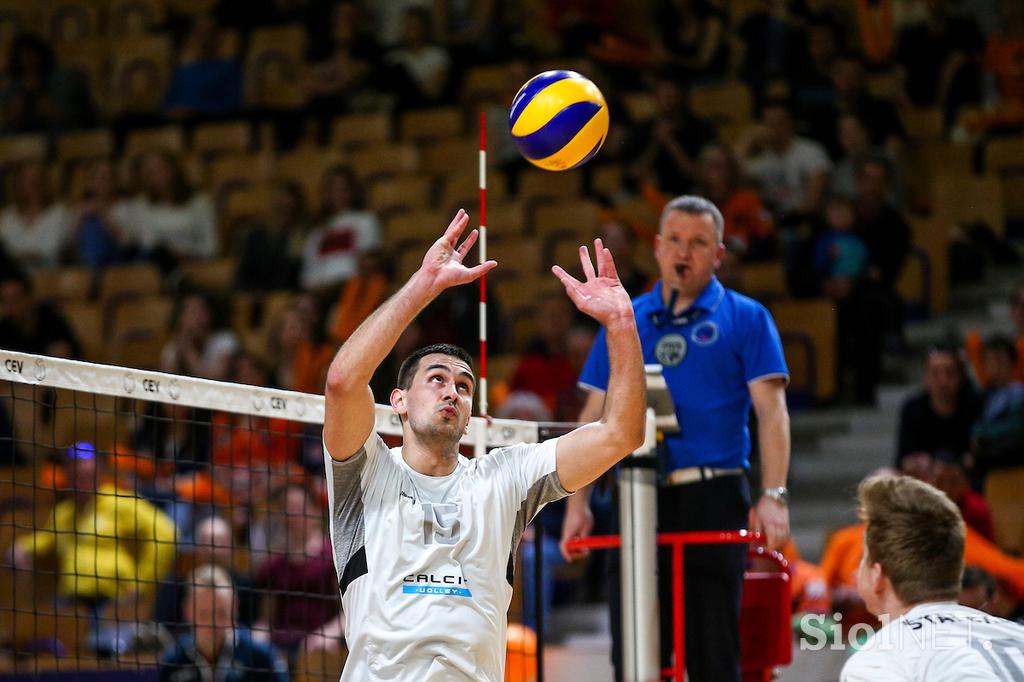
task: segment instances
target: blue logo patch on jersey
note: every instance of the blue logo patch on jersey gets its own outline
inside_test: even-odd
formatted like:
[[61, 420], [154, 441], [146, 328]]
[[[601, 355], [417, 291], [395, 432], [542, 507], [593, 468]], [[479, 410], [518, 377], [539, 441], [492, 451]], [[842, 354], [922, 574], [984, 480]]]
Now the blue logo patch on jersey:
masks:
[[471, 591], [466, 588], [451, 587], [436, 585], [404, 585], [402, 594], [425, 595], [457, 596], [464, 597], [472, 597]]
[[710, 346], [718, 340], [719, 336], [719, 329], [717, 325], [714, 321], [708, 320], [700, 323], [694, 328], [691, 334], [691, 340], [698, 345], [703, 346]]

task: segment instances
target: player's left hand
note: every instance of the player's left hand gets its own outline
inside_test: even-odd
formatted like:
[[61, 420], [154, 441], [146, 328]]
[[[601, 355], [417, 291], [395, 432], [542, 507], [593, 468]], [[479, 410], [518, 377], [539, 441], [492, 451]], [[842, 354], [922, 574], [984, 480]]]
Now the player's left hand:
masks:
[[788, 506], [770, 497], [762, 496], [750, 513], [750, 530], [762, 532], [765, 538], [765, 543], [768, 548], [774, 550], [779, 549], [787, 540], [790, 534]]
[[579, 253], [585, 281], [581, 282], [569, 274], [557, 264], [552, 267], [552, 271], [563, 284], [570, 298], [579, 310], [606, 326], [617, 319], [633, 319], [633, 310], [630, 298], [619, 280], [610, 250], [604, 247], [601, 238], [594, 241], [597, 264], [596, 274], [586, 245], [580, 246]]

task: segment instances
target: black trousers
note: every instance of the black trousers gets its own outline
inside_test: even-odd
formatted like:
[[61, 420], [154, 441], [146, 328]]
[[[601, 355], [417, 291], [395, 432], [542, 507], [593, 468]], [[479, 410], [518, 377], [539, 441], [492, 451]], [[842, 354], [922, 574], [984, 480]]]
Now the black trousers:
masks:
[[[684, 555], [684, 602], [686, 669], [690, 682], [741, 682], [739, 616], [748, 545], [687, 545]], [[749, 486], [745, 476], [737, 475], [680, 485], [660, 488], [658, 492], [658, 532], [733, 530], [746, 528], [751, 504]], [[672, 554], [669, 548], [659, 549], [659, 592], [662, 666], [670, 666], [672, 659], [673, 626], [672, 617]], [[623, 680], [620, 575], [620, 558], [618, 553], [610, 553], [608, 572], [613, 664], [617, 681]]]

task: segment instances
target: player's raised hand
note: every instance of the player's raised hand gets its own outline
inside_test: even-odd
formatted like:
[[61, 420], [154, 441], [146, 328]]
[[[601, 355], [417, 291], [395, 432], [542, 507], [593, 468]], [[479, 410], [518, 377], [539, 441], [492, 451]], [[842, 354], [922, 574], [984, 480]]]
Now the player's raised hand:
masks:
[[462, 243], [458, 243], [469, 221], [469, 215], [461, 208], [455, 216], [443, 235], [429, 249], [424, 256], [420, 270], [427, 278], [432, 289], [438, 294], [446, 288], [474, 281], [497, 265], [496, 261], [490, 260], [472, 267], [464, 266], [464, 260], [477, 240], [478, 234], [477, 230], [472, 230]]
[[579, 250], [585, 281], [581, 282], [569, 274], [557, 264], [552, 267], [552, 272], [560, 279], [570, 298], [579, 310], [606, 326], [617, 319], [633, 319], [633, 310], [630, 298], [619, 280], [610, 250], [604, 247], [601, 238], [594, 241], [597, 264], [596, 274], [587, 246], [582, 244]]

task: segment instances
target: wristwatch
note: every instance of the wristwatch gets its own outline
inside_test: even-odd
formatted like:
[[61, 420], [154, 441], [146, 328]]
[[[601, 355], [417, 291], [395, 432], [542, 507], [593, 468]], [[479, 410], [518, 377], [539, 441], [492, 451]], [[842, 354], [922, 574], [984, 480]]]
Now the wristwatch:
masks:
[[789, 498], [789, 492], [787, 487], [783, 486], [762, 489], [762, 496], [771, 498], [777, 502], [788, 506]]

